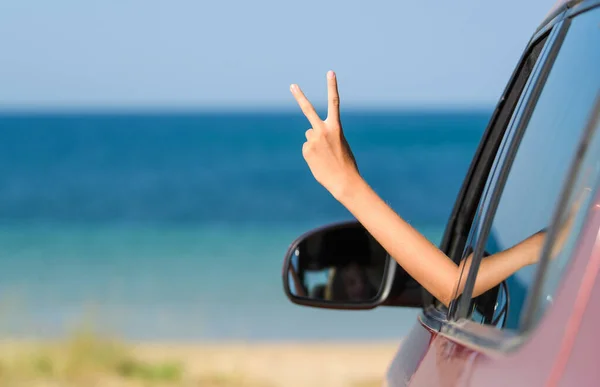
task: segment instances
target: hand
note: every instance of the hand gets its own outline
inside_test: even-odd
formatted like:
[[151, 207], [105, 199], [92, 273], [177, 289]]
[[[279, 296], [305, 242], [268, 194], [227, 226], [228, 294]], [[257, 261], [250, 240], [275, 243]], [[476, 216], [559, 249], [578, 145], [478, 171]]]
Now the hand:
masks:
[[337, 199], [346, 192], [356, 178], [360, 176], [358, 170], [355, 159], [343, 133], [339, 115], [339, 98], [336, 77], [330, 70], [327, 74], [328, 96], [328, 115], [325, 120], [321, 120], [314, 108], [297, 85], [293, 84], [290, 89], [304, 114], [312, 126], [305, 134], [307, 140], [303, 145], [302, 151], [303, 156], [316, 180], [322, 185]]

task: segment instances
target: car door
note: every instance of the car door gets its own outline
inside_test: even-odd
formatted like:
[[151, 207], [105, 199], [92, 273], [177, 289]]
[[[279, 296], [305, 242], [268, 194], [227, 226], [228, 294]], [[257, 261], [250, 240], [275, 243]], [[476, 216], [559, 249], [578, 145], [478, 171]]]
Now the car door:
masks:
[[[440, 248], [457, 263], [474, 251], [473, 263], [461, 275], [456, 299], [447, 310], [429, 295], [427, 306], [390, 365], [387, 377], [388, 385], [441, 386], [470, 385], [541, 385], [552, 366], [559, 344], [561, 318], [546, 316], [547, 327], [538, 326], [539, 320], [532, 317], [541, 304], [541, 295], [531, 290], [540, 287], [550, 266], [541, 264], [525, 267], [487, 293], [474, 298], [472, 292], [483, 257], [506, 249], [541, 230], [547, 230], [546, 247], [556, 242], [552, 234], [558, 223], [553, 217], [566, 207], [560, 200], [561, 194], [576, 181], [579, 186], [593, 187], [597, 172], [583, 176], [583, 170], [574, 164], [586, 143], [586, 124], [590, 117], [599, 87], [600, 10], [588, 1], [562, 12], [534, 35], [493, 116], [465, 180]], [[568, 235], [572, 243], [564, 247], [561, 252], [568, 263], [585, 219], [583, 206], [577, 217], [579, 224]], [[547, 332], [556, 332], [554, 340], [542, 339]], [[597, 157], [590, 157], [587, 169], [593, 169]], [[563, 263], [559, 276], [562, 280], [567, 265]], [[546, 314], [553, 315], [558, 307], [554, 304]], [[536, 365], [530, 361], [536, 353]], [[563, 299], [569, 295], [563, 291]]]

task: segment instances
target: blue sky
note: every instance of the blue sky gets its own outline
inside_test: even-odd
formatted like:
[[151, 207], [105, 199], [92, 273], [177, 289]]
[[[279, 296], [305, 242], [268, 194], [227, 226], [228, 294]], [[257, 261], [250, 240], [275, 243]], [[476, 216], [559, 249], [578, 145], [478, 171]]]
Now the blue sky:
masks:
[[328, 69], [334, 69], [338, 75], [342, 103], [347, 106], [386, 107], [437, 105], [493, 105], [504, 87], [527, 41], [553, 4], [554, 0], [463, 0], [428, 2], [401, 1], [313, 0], [194, 1], [106, 0], [101, 2], [20, 0], [0, 3], [0, 108], [161, 108], [226, 109], [265, 107], [294, 108], [288, 89], [290, 83], [298, 83], [316, 105], [326, 99], [325, 74]]

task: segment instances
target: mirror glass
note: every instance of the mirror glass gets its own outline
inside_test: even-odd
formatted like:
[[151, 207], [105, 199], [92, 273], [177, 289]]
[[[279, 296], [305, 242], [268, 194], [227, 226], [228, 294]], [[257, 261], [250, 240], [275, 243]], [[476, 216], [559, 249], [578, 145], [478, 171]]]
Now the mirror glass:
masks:
[[385, 269], [388, 264], [388, 256], [385, 250], [358, 222], [349, 224], [337, 225], [316, 231], [302, 240], [289, 258], [288, 281], [291, 293], [297, 297], [338, 302], [365, 302], [375, 299], [382, 287]]

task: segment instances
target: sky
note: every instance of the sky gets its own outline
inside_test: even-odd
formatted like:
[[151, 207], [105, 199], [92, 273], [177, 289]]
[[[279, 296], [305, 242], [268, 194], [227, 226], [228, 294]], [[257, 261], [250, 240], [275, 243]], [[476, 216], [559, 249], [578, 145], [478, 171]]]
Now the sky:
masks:
[[494, 106], [530, 37], [553, 4], [555, 0], [495, 0], [412, 1], [316, 0], [291, 1], [273, 0], [231, 1], [184, 0], [172, 1], [135, 0], [105, 0], [101, 2], [20, 0], [0, 2], [0, 109], [180, 108], [189, 109], [294, 108], [288, 85], [298, 83], [315, 105], [326, 100], [325, 73], [332, 68], [338, 76], [341, 103], [347, 106], [378, 108], [443, 105]]

